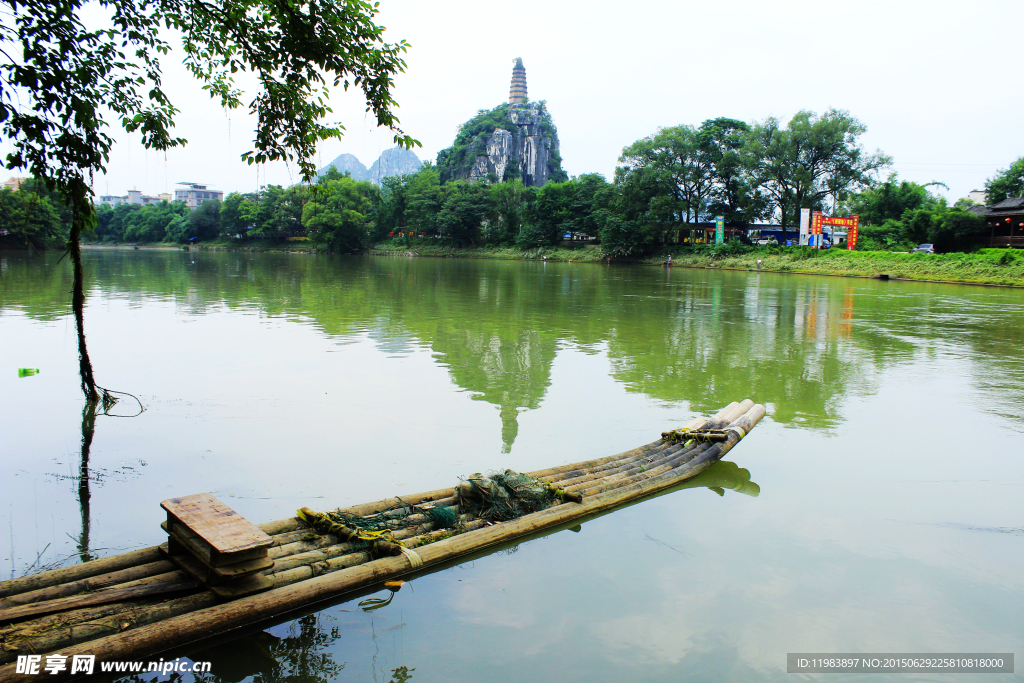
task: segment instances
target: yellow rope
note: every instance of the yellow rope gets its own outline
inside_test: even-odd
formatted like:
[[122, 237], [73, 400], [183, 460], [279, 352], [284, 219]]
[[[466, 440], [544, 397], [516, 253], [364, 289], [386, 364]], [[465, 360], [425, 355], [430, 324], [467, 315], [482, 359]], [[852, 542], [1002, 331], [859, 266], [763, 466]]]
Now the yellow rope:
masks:
[[400, 549], [402, 553], [409, 561], [412, 569], [417, 569], [423, 566], [424, 563], [421, 557], [413, 550], [403, 545], [399, 544]]

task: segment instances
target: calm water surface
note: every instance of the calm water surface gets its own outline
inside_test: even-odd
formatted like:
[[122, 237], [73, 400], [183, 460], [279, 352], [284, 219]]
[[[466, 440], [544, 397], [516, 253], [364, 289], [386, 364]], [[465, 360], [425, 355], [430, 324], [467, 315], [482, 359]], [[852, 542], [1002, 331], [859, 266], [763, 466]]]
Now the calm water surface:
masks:
[[[70, 268], [55, 255], [0, 254], [0, 571], [5, 580], [36, 568], [160, 543], [160, 499], [211, 490], [255, 523], [291, 516], [299, 506], [330, 508], [451, 485], [459, 475], [497, 468], [528, 470], [604, 455], [652, 441], [663, 430], [747, 396], [768, 406], [768, 418], [724, 461], [687, 488], [508, 550], [413, 580], [383, 609], [365, 613], [353, 599], [188, 656], [213, 662], [213, 681], [387, 681], [404, 665], [416, 681], [702, 681], [813, 680], [785, 673], [787, 652], [1011, 652], [1024, 653], [1024, 291], [989, 288], [714, 271], [571, 264], [161, 251], [88, 250], [87, 333], [99, 384], [136, 394], [147, 410], [137, 418], [99, 417], [85, 487], [80, 481], [81, 410], [73, 319], [69, 315]], [[899, 681], [945, 681], [958, 677], [903, 674]], [[126, 399], [113, 412], [132, 414], [134, 402]], [[37, 376], [18, 378], [18, 368], [40, 368]]]

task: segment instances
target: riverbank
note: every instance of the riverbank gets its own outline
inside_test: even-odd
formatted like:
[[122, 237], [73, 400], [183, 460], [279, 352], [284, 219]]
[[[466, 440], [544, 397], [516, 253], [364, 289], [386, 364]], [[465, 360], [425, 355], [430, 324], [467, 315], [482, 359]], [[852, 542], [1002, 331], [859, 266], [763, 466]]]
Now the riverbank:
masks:
[[[839, 249], [819, 251], [803, 248], [784, 249], [764, 247], [750, 248], [734, 253], [704, 249], [695, 252], [684, 248], [637, 259], [612, 259], [612, 263], [621, 262], [660, 265], [671, 255], [674, 267], [715, 268], [839, 276], [876, 277], [924, 281], [1011, 286], [1024, 286], [1024, 255], [1001, 249], [984, 249], [974, 253], [920, 254], [874, 251], [850, 251]], [[368, 252], [374, 255], [411, 255], [435, 257], [478, 258], [583, 262], [607, 262], [608, 258], [599, 248], [546, 248], [525, 251], [513, 248], [459, 248], [414, 244], [407, 247], [382, 243]]]

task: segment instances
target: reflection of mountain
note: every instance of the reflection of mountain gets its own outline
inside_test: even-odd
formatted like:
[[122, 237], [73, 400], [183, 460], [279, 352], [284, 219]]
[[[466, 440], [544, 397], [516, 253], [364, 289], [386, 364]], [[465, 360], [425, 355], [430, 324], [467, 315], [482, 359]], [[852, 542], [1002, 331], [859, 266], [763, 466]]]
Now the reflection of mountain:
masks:
[[[615, 268], [547, 263], [428, 259], [299, 257], [271, 254], [87, 250], [88, 290], [106, 297], [138, 301], [154, 295], [196, 315], [229, 307], [256, 308], [269, 315], [302, 316], [333, 337], [368, 333], [386, 354], [405, 354], [416, 345], [429, 346], [457, 384], [498, 408], [506, 451], [516, 438], [518, 412], [539, 407], [549, 385], [551, 368], [560, 344], [607, 345], [613, 376], [633, 390], [665, 402], [688, 402], [695, 412], [712, 412], [734, 398], [748, 395], [775, 406], [771, 417], [784, 424], [819, 429], [836, 428], [845, 396], [872, 391], [880, 369], [912, 359], [929, 346], [959, 346], [973, 358], [981, 377], [1000, 377], [998, 384], [979, 379], [1012, 414], [1024, 414], [1024, 367], [1008, 362], [1024, 342], [1024, 312], [999, 290], [951, 288], [956, 298], [908, 283], [896, 298], [891, 283], [805, 277], [756, 276], [743, 273]], [[0, 315], [16, 310], [48, 321], [67, 313], [67, 271], [54, 254], [39, 258], [6, 253], [0, 285]]]

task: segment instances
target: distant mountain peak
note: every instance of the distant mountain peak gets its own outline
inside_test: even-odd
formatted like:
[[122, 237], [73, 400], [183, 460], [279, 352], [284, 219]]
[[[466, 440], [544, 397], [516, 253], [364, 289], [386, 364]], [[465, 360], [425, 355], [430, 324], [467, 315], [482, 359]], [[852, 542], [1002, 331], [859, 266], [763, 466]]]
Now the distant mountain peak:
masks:
[[397, 146], [384, 151], [369, 169], [369, 180], [379, 185], [387, 177], [409, 175], [417, 172], [423, 164], [413, 151]]
[[368, 170], [359, 160], [356, 156], [348, 153], [343, 153], [337, 157], [326, 166], [318, 171], [318, 175], [324, 174], [329, 168], [333, 167], [343, 174], [347, 172], [354, 180], [369, 180], [369, 175]]
[[385, 150], [368, 170], [355, 155], [347, 153], [341, 154], [317, 173], [321, 175], [332, 167], [337, 168], [343, 174], [347, 172], [354, 180], [369, 181], [380, 186], [384, 178], [388, 177], [413, 174], [419, 170], [422, 165], [421, 160], [411, 151], [398, 146]]

